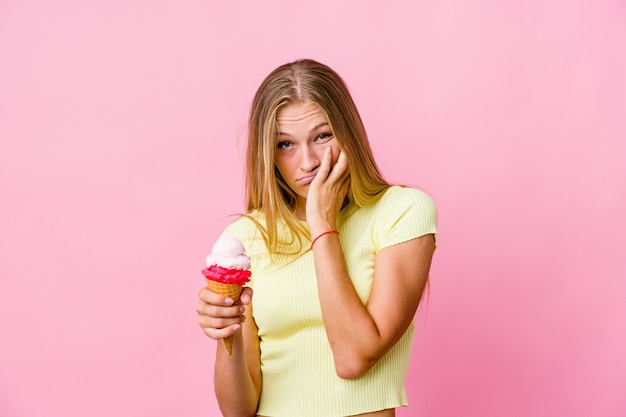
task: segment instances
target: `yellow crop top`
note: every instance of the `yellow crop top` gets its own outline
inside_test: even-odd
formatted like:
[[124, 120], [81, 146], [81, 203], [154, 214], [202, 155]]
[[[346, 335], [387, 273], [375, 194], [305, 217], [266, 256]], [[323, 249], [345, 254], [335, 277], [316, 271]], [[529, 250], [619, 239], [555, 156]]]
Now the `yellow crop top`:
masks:
[[[393, 348], [371, 370], [356, 380], [343, 380], [336, 375], [332, 354], [326, 335], [320, 306], [312, 253], [307, 240], [297, 255], [269, 255], [260, 233], [252, 221], [243, 216], [228, 227], [222, 234], [235, 237], [242, 241], [252, 261], [252, 275], [250, 285], [254, 290], [252, 309], [260, 340], [262, 381], [262, 389], [258, 411], [259, 415], [277, 417], [332, 417], [358, 414], [408, 405], [404, 384], [408, 367], [414, 331], [413, 323]], [[346, 207], [339, 215], [337, 222], [348, 271], [361, 301], [365, 304], [369, 297], [373, 277], [375, 256], [382, 248], [436, 232], [437, 214], [435, 205], [428, 195], [418, 190], [392, 185], [377, 203], [364, 208]]]

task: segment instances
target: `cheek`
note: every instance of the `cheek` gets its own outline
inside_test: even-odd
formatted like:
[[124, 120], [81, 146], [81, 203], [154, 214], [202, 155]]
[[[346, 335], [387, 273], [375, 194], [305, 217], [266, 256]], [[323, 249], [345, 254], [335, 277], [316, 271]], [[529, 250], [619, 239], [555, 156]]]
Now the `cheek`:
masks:
[[276, 157], [275, 164], [274, 164], [276, 168], [280, 173], [283, 178], [285, 178], [286, 171], [287, 167], [287, 161], [283, 158]]
[[331, 166], [333, 166], [337, 163], [341, 149], [338, 144], [333, 144], [332, 147], [332, 161]]
[[294, 157], [294, 153], [293, 152], [285, 151], [277, 151], [274, 157], [274, 161], [275, 165], [281, 169], [288, 169], [288, 168], [293, 162]]

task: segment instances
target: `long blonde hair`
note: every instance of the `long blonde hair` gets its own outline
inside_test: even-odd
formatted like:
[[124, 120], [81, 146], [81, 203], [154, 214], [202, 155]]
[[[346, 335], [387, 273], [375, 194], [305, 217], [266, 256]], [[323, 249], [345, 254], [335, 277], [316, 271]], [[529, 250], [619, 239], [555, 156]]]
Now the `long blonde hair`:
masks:
[[[251, 108], [249, 122], [246, 171], [246, 193], [248, 214], [256, 210], [264, 219], [265, 226], [249, 216], [260, 228], [267, 246], [272, 253], [283, 244], [290, 245], [297, 239], [302, 245], [302, 240], [309, 238], [308, 233], [293, 212], [296, 196], [279, 173], [275, 165], [275, 157], [277, 129], [277, 113], [283, 106], [300, 101], [315, 103], [326, 117], [338, 143], [347, 158], [351, 182], [345, 202], [361, 207], [369, 205], [377, 201], [389, 185], [383, 178], [375, 162], [360, 115], [345, 83], [337, 73], [327, 66], [310, 59], [302, 59], [278, 67], [268, 75], [257, 90]], [[290, 241], [278, 242], [278, 219], [283, 219], [291, 234]]]

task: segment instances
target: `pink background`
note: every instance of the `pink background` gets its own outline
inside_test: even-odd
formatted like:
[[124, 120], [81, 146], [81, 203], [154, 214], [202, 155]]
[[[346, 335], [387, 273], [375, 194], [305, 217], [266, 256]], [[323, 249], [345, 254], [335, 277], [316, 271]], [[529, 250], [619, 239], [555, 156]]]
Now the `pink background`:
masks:
[[407, 386], [411, 405], [398, 416], [572, 416], [626, 416], [626, 258], [623, 254], [626, 225], [626, 3], [616, 0], [374, 2], [332, 0], [302, 3], [287, 0], [238, 2], [139, 0], [1, 0], [0, 5], [0, 257], [0, 415], [4, 417], [218, 416], [212, 388], [212, 359], [215, 346], [197, 327], [195, 307], [203, 260], [221, 229], [243, 208], [242, 168], [246, 118], [252, 95], [263, 77], [277, 65], [301, 57], [312, 57], [333, 66], [348, 81], [367, 126], [380, 167], [389, 180], [422, 188], [432, 195], [440, 209], [439, 248], [435, 257], [429, 306], [418, 310], [416, 339]]

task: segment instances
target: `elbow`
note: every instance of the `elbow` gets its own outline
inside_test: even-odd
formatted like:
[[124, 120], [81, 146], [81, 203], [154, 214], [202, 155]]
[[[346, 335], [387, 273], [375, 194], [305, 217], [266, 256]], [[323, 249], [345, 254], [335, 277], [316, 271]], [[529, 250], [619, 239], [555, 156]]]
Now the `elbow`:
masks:
[[341, 368], [337, 368], [336, 371], [337, 376], [342, 379], [347, 380], [353, 380], [358, 378], [365, 374], [365, 372], [359, 369], [343, 367]]
[[229, 411], [219, 410], [222, 412], [222, 416], [225, 417], [254, 417], [258, 414], [256, 414], [256, 410], [253, 412], [247, 412]]
[[243, 404], [234, 404], [234, 407], [231, 403], [229, 408], [223, 404], [218, 402], [222, 417], [256, 417], [257, 413], [257, 407], [247, 407]]
[[371, 360], [355, 358], [354, 357], [347, 360], [335, 360], [335, 370], [338, 377], [342, 379], [350, 380], [359, 378], [367, 373], [372, 367], [376, 362], [376, 360]]

